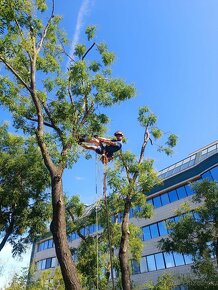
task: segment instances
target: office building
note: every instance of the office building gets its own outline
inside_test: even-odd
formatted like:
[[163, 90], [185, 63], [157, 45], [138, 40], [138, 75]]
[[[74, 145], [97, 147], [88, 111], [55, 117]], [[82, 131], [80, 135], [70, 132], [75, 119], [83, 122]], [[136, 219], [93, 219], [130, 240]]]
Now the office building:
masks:
[[[142, 229], [142, 238], [145, 245], [142, 254], [142, 258], [140, 263], [132, 261], [132, 278], [135, 283], [141, 285], [150, 280], [156, 281], [158, 276], [165, 272], [184, 273], [190, 272], [190, 268], [192, 263], [192, 257], [176, 253], [169, 254], [162, 252], [157, 248], [156, 243], [163, 237], [165, 237], [169, 234], [165, 223], [170, 219], [176, 221], [178, 218], [174, 212], [185, 202], [192, 203], [191, 200], [193, 193], [190, 183], [202, 179], [209, 178], [207, 179], [218, 181], [218, 140], [194, 152], [184, 159], [164, 169], [159, 172], [159, 177], [163, 179], [163, 184], [158, 186], [149, 193], [147, 197], [147, 202], [152, 203], [154, 208], [154, 212], [151, 219], [138, 219], [132, 216], [135, 209], [132, 209], [130, 213], [130, 221], [138, 226]], [[36, 241], [33, 247], [32, 258], [32, 262], [36, 263], [38, 273], [43, 270], [55, 267], [58, 265], [52, 238]], [[72, 233], [69, 238], [70, 247], [77, 248], [81, 240], [76, 233]], [[83, 234], [87, 235], [96, 233], [96, 225], [89, 225], [83, 229]]]

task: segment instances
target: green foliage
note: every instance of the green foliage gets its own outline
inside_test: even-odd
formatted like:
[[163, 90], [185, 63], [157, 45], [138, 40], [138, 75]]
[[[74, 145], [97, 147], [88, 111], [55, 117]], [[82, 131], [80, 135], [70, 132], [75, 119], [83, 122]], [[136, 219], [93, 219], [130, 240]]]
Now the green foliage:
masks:
[[[192, 199], [196, 206], [194, 209], [195, 215], [194, 218], [190, 211], [190, 207], [184, 206], [180, 209], [178, 213], [183, 215], [179, 222], [175, 223], [170, 223], [169, 226], [171, 230], [169, 237], [160, 241], [159, 245], [161, 249], [168, 252], [175, 251], [181, 253], [193, 255], [193, 261], [194, 263], [192, 267], [194, 271], [194, 277], [193, 275], [186, 281], [192, 285], [199, 285], [205, 281], [211, 281], [210, 285], [208, 284], [209, 289], [215, 289], [213, 284], [218, 278], [216, 267], [216, 262], [212, 264], [211, 257], [215, 258], [215, 253], [217, 253], [217, 235], [218, 229], [217, 225], [218, 215], [218, 210], [216, 205], [218, 204], [218, 188], [216, 183], [205, 180], [205, 181], [196, 183], [194, 186], [195, 194]], [[189, 288], [193, 290], [198, 288]]]
[[[7, 132], [7, 125], [0, 126], [0, 178], [1, 182], [0, 187], [0, 199], [1, 203], [0, 214], [0, 231], [3, 237], [6, 236], [7, 231], [9, 234], [7, 240], [13, 247], [13, 256], [20, 254], [24, 251], [27, 244], [35, 239], [37, 236], [48, 230], [46, 224], [50, 216], [50, 206], [47, 195], [45, 192], [46, 188], [49, 184], [47, 171], [41, 159], [39, 148], [36, 146], [34, 138], [26, 139], [22, 137], [11, 134]], [[3, 242], [0, 246], [4, 246]]]
[[85, 33], [87, 34], [88, 40], [90, 40], [94, 38], [96, 30], [96, 27], [94, 26], [88, 26], [86, 29]]
[[[44, 130], [47, 134], [44, 141], [55, 164], [62, 163], [63, 167], [70, 166], [78, 160], [79, 152], [77, 142], [80, 134], [100, 134], [105, 131], [105, 125], [109, 122], [108, 117], [101, 112], [102, 107], [112, 105], [131, 98], [135, 93], [135, 89], [121, 80], [112, 78], [110, 66], [114, 60], [114, 55], [110, 52], [105, 44], [92, 44], [98, 48], [94, 55], [95, 59], [91, 59], [89, 48], [94, 49], [90, 43], [95, 34], [96, 27], [92, 26], [87, 27], [86, 32], [88, 39], [88, 43], [81, 43], [76, 45], [74, 55], [76, 59], [70, 63], [68, 72], [61, 72], [66, 54], [64, 46], [67, 42], [66, 36], [59, 28], [61, 17], [51, 14], [51, 7], [47, 6], [47, 1], [42, 0], [32, 1], [9, 1], [1, 0], [1, 7], [5, 7], [0, 17], [3, 33], [0, 42], [0, 61], [10, 73], [0, 78], [0, 103], [10, 109], [14, 119], [14, 124], [17, 129], [21, 129], [27, 134], [34, 135], [37, 128], [37, 112], [33, 98], [34, 93], [39, 102], [44, 122]], [[37, 70], [37, 87], [33, 94], [30, 91], [33, 74], [35, 79]], [[64, 146], [69, 148], [67, 155], [60, 154]], [[36, 60], [33, 66], [32, 59]], [[50, 19], [47, 24], [45, 19]]]
[[52, 289], [63, 290], [65, 289], [62, 276], [61, 273], [60, 268], [56, 268], [54, 271], [48, 270], [43, 271], [40, 276], [36, 279], [35, 277], [33, 280], [34, 269], [30, 270], [32, 274], [28, 275], [28, 269], [24, 268], [21, 274], [15, 274], [12, 278], [5, 290], [24, 290], [24, 289], [29, 290], [48, 289]]
[[158, 277], [157, 282], [155, 285], [152, 281], [147, 282], [145, 285], [146, 289], [149, 290], [170, 290], [174, 289], [175, 285], [173, 281], [173, 279], [172, 274], [164, 273], [164, 274]]

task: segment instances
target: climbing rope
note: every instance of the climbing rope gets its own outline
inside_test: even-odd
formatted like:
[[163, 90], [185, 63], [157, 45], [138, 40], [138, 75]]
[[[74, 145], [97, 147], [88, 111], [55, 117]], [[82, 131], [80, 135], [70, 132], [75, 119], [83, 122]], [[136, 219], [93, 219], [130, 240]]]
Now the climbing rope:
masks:
[[[107, 197], [107, 171], [108, 162], [107, 158], [105, 163], [101, 160], [103, 164], [103, 180], [100, 180], [99, 183], [103, 184], [104, 185], [99, 187], [104, 190], [101, 194], [101, 197], [97, 199], [96, 206], [96, 226], [97, 230], [96, 241], [96, 260], [97, 258], [96, 265], [97, 271], [96, 275], [97, 279], [97, 289], [99, 289], [99, 261], [98, 262], [99, 256], [98, 235], [98, 207], [101, 200], [102, 195], [103, 196], [105, 205], [106, 213], [107, 230], [109, 246], [110, 263], [111, 267], [111, 272], [112, 290], [115, 290], [114, 274], [113, 269], [113, 254], [112, 250], [111, 231], [110, 220], [108, 204]], [[100, 172], [99, 161], [96, 153], [96, 163], [95, 161], [96, 167], [96, 172], [95, 176], [96, 176], [95, 180], [96, 182], [95, 186], [96, 196], [99, 197], [98, 191], [98, 179], [96, 178], [101, 176]]]
[[108, 233], [109, 249], [110, 258], [111, 270], [112, 289], [113, 290], [115, 290], [114, 276], [113, 269], [113, 256], [112, 247], [111, 234], [111, 230], [109, 216], [109, 212], [107, 198], [107, 168], [108, 162], [104, 163], [104, 175], [103, 192], [104, 197], [106, 212]]

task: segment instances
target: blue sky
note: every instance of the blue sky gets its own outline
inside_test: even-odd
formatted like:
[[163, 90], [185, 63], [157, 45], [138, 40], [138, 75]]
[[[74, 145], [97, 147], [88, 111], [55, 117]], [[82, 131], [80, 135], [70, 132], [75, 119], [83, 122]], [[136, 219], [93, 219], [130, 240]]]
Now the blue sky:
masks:
[[[109, 111], [111, 121], [108, 127], [108, 135], [119, 129], [125, 133], [128, 141], [123, 150], [132, 150], [137, 155], [142, 137], [142, 131], [137, 122], [137, 115], [138, 107], [147, 105], [158, 115], [158, 126], [166, 132], [172, 132], [178, 135], [179, 141], [173, 156], [169, 157], [156, 152], [155, 147], [148, 147], [145, 155], [155, 159], [155, 169], [160, 170], [184, 158], [190, 153], [216, 140], [218, 133], [218, 96], [218, 2], [210, 0], [112, 0], [94, 0], [74, 1], [66, 0], [64, 1], [56, 1], [56, 13], [63, 16], [63, 22], [62, 26], [67, 33], [73, 45], [77, 42], [83, 40], [85, 27], [90, 24], [97, 26], [96, 40], [106, 42], [108, 46], [116, 55], [116, 61], [113, 67], [113, 75], [122, 79], [136, 87], [137, 95], [134, 99], [113, 108]], [[96, 179], [95, 172], [95, 159], [87, 161], [82, 159], [70, 170], [64, 174], [64, 189], [67, 194], [80, 194], [82, 201], [88, 203], [96, 201], [95, 186]], [[5, 119], [5, 114], [1, 114], [1, 120]]]
[[[119, 77], [132, 84], [136, 87], [137, 95], [134, 99], [112, 108], [109, 112], [111, 122], [108, 127], [108, 134], [111, 134], [118, 129], [124, 132], [128, 141], [123, 150], [131, 150], [137, 154], [142, 137], [142, 131], [137, 122], [137, 115], [138, 107], [147, 105], [158, 115], [158, 126], [166, 132], [172, 132], [178, 135], [179, 141], [173, 156], [168, 157], [156, 152], [156, 147], [149, 147], [146, 152], [147, 156], [155, 159], [155, 169], [160, 170], [184, 158], [193, 151], [210, 143], [217, 139], [218, 127], [217, 107], [218, 103], [218, 53], [218, 22], [217, 18], [218, 6], [217, 1], [187, 0], [178, 1], [138, 0], [134, 1], [124, 0], [97, 1], [91, 0], [85, 1], [66, 1], [66, 6], [56, 8], [64, 16], [65, 28], [69, 35], [74, 35], [76, 23], [80, 26], [80, 42], [84, 37], [83, 31], [87, 25], [93, 24], [97, 26], [97, 40], [106, 42], [111, 50], [116, 53], [116, 61], [113, 67], [113, 73], [115, 77]], [[84, 201], [88, 203], [93, 201], [95, 166], [94, 158], [92, 161], [81, 161], [70, 171], [66, 173], [65, 191], [69, 194], [79, 193]], [[79, 21], [77, 22], [79, 12]]]

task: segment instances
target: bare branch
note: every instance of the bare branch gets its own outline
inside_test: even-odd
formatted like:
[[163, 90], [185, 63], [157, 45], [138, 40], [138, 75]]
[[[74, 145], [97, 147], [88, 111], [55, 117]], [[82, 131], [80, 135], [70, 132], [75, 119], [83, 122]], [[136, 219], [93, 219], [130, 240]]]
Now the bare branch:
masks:
[[82, 119], [80, 123], [80, 126], [84, 125], [84, 124], [86, 120], [88, 115], [90, 114], [94, 107], [94, 102], [92, 102], [89, 108], [86, 108], [86, 110]]
[[55, 122], [52, 117], [47, 107], [43, 104], [42, 105], [51, 123], [51, 127], [56, 131], [62, 142], [64, 145], [64, 140], [62, 132], [59, 127], [55, 124]]
[[62, 42], [60, 41], [61, 46], [64, 53], [72, 62], [76, 62], [75, 61], [71, 56], [72, 55], [69, 55], [66, 51]]
[[84, 59], [91, 49], [94, 47], [95, 43], [95, 41], [90, 48], [86, 51], [82, 58], [83, 61]]
[[54, 16], [54, 0], [52, 0], [52, 8], [51, 15], [48, 21], [43, 33], [40, 41], [38, 45], [37, 52], [36, 50], [37, 54], [38, 54], [41, 48], [47, 33], [49, 27], [52, 19]]
[[0, 59], [7, 67], [16, 77], [23, 85], [31, 94], [31, 90], [26, 83], [21, 77], [15, 69], [2, 57], [0, 55]]
[[[30, 118], [32, 117], [25, 116], [25, 118], [31, 121], [38, 123], [38, 119]], [[48, 127], [53, 128], [52, 124], [49, 123], [44, 121], [45, 122], [43, 122], [46, 127]]]

